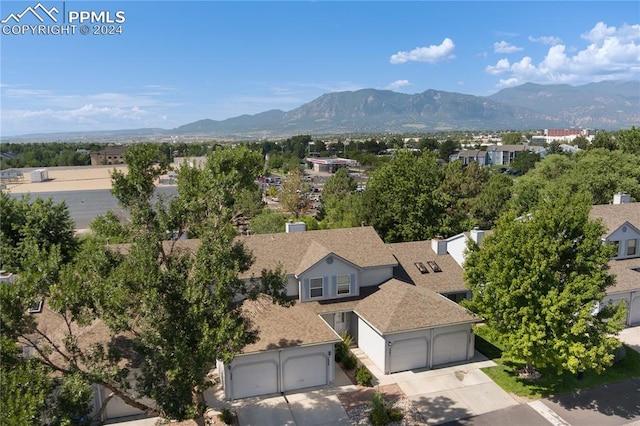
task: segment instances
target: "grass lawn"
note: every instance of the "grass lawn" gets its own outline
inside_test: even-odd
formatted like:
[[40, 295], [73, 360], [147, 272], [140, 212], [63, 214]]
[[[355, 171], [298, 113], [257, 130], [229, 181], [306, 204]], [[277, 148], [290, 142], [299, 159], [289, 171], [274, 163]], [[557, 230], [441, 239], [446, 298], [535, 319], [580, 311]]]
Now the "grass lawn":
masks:
[[640, 377], [640, 353], [626, 346], [626, 358], [611, 366], [603, 373], [599, 375], [594, 372], [586, 371], [582, 380], [578, 380], [577, 375], [569, 373], [558, 375], [555, 370], [545, 369], [539, 370], [542, 375], [542, 379], [535, 381], [522, 379], [514, 372], [525, 365], [523, 361], [507, 359], [502, 357], [502, 349], [492, 334], [492, 330], [485, 326], [476, 328], [476, 349], [495, 362], [497, 366], [482, 369], [487, 375], [506, 391], [521, 396], [534, 399], [565, 393], [618, 381], [633, 377]]

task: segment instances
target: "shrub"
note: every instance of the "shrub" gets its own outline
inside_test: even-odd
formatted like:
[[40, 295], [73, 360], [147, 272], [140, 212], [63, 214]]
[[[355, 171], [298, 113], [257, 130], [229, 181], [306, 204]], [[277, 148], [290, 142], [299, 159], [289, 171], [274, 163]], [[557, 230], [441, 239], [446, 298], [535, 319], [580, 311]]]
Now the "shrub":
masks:
[[388, 414], [391, 422], [401, 422], [404, 417], [404, 415], [399, 408], [393, 408], [388, 411]]
[[376, 392], [372, 399], [372, 409], [369, 418], [372, 424], [377, 426], [380, 425], [385, 425], [390, 422], [390, 418], [382, 395], [380, 392]]
[[347, 370], [352, 370], [356, 367], [358, 362], [356, 356], [349, 352], [345, 356], [342, 361], [343, 367]]
[[373, 377], [370, 371], [364, 365], [360, 365], [356, 371], [356, 381], [358, 385], [365, 386], [371, 386], [372, 379]]
[[221, 421], [226, 424], [229, 425], [234, 423], [234, 417], [232, 412], [227, 408], [223, 408], [218, 416]]
[[335, 362], [342, 362], [348, 354], [350, 354], [349, 348], [352, 342], [352, 337], [345, 332], [341, 334], [342, 341], [336, 344], [335, 353]]

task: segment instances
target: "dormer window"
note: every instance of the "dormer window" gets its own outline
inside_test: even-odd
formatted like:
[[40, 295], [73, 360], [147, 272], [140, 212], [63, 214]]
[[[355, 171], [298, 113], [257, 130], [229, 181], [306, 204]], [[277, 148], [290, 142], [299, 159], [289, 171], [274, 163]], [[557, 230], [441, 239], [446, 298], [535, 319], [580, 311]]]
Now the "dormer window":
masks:
[[626, 251], [627, 256], [633, 256], [637, 254], [637, 250], [638, 240], [636, 239], [632, 239], [627, 241], [627, 253]]
[[323, 289], [324, 285], [323, 278], [311, 278], [310, 281], [310, 297], [313, 298], [319, 298], [323, 297]]
[[349, 294], [350, 292], [351, 279], [350, 275], [338, 275], [337, 278], [337, 293], [338, 295], [342, 295]]

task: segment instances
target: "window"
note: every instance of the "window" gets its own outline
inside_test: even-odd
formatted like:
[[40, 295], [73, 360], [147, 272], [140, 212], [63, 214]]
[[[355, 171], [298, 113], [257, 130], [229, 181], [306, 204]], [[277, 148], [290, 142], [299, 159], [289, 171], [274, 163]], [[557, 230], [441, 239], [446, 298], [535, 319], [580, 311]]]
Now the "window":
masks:
[[323, 278], [311, 278], [310, 281], [310, 297], [313, 298], [318, 298], [323, 297]]
[[637, 251], [637, 239], [632, 239], [627, 241], [627, 256], [631, 256], [636, 255]]
[[337, 294], [340, 295], [345, 294], [349, 294], [350, 292], [350, 286], [351, 282], [350, 275], [338, 275], [337, 280]]
[[618, 257], [619, 255], [619, 241], [611, 241], [610, 243], [614, 248], [614, 252], [613, 257]]
[[442, 272], [441, 268], [439, 267], [435, 261], [427, 261], [428, 264], [434, 272]]

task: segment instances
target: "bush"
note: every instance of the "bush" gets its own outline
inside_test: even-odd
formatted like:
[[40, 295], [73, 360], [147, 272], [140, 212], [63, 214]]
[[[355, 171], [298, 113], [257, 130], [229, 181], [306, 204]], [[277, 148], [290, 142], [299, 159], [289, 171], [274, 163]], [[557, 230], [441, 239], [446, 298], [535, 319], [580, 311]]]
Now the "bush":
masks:
[[352, 337], [345, 332], [341, 334], [342, 341], [336, 344], [335, 351], [335, 362], [342, 362], [350, 353], [349, 348], [352, 343]]
[[228, 425], [233, 424], [234, 422], [234, 418], [233, 414], [229, 409], [225, 408], [224, 407], [218, 417], [222, 422]]
[[363, 365], [362, 365], [357, 368], [356, 373], [356, 381], [358, 385], [365, 386], [371, 386], [372, 379], [373, 377], [370, 371]]
[[356, 357], [356, 356], [349, 352], [343, 359], [342, 362], [343, 367], [347, 370], [353, 370], [357, 365], [358, 361]]
[[390, 422], [390, 418], [382, 395], [380, 392], [376, 392], [372, 399], [372, 409], [369, 418], [372, 424], [377, 426], [380, 425], [385, 425]]
[[393, 408], [388, 411], [388, 414], [391, 422], [401, 422], [404, 417], [404, 415], [399, 408]]

